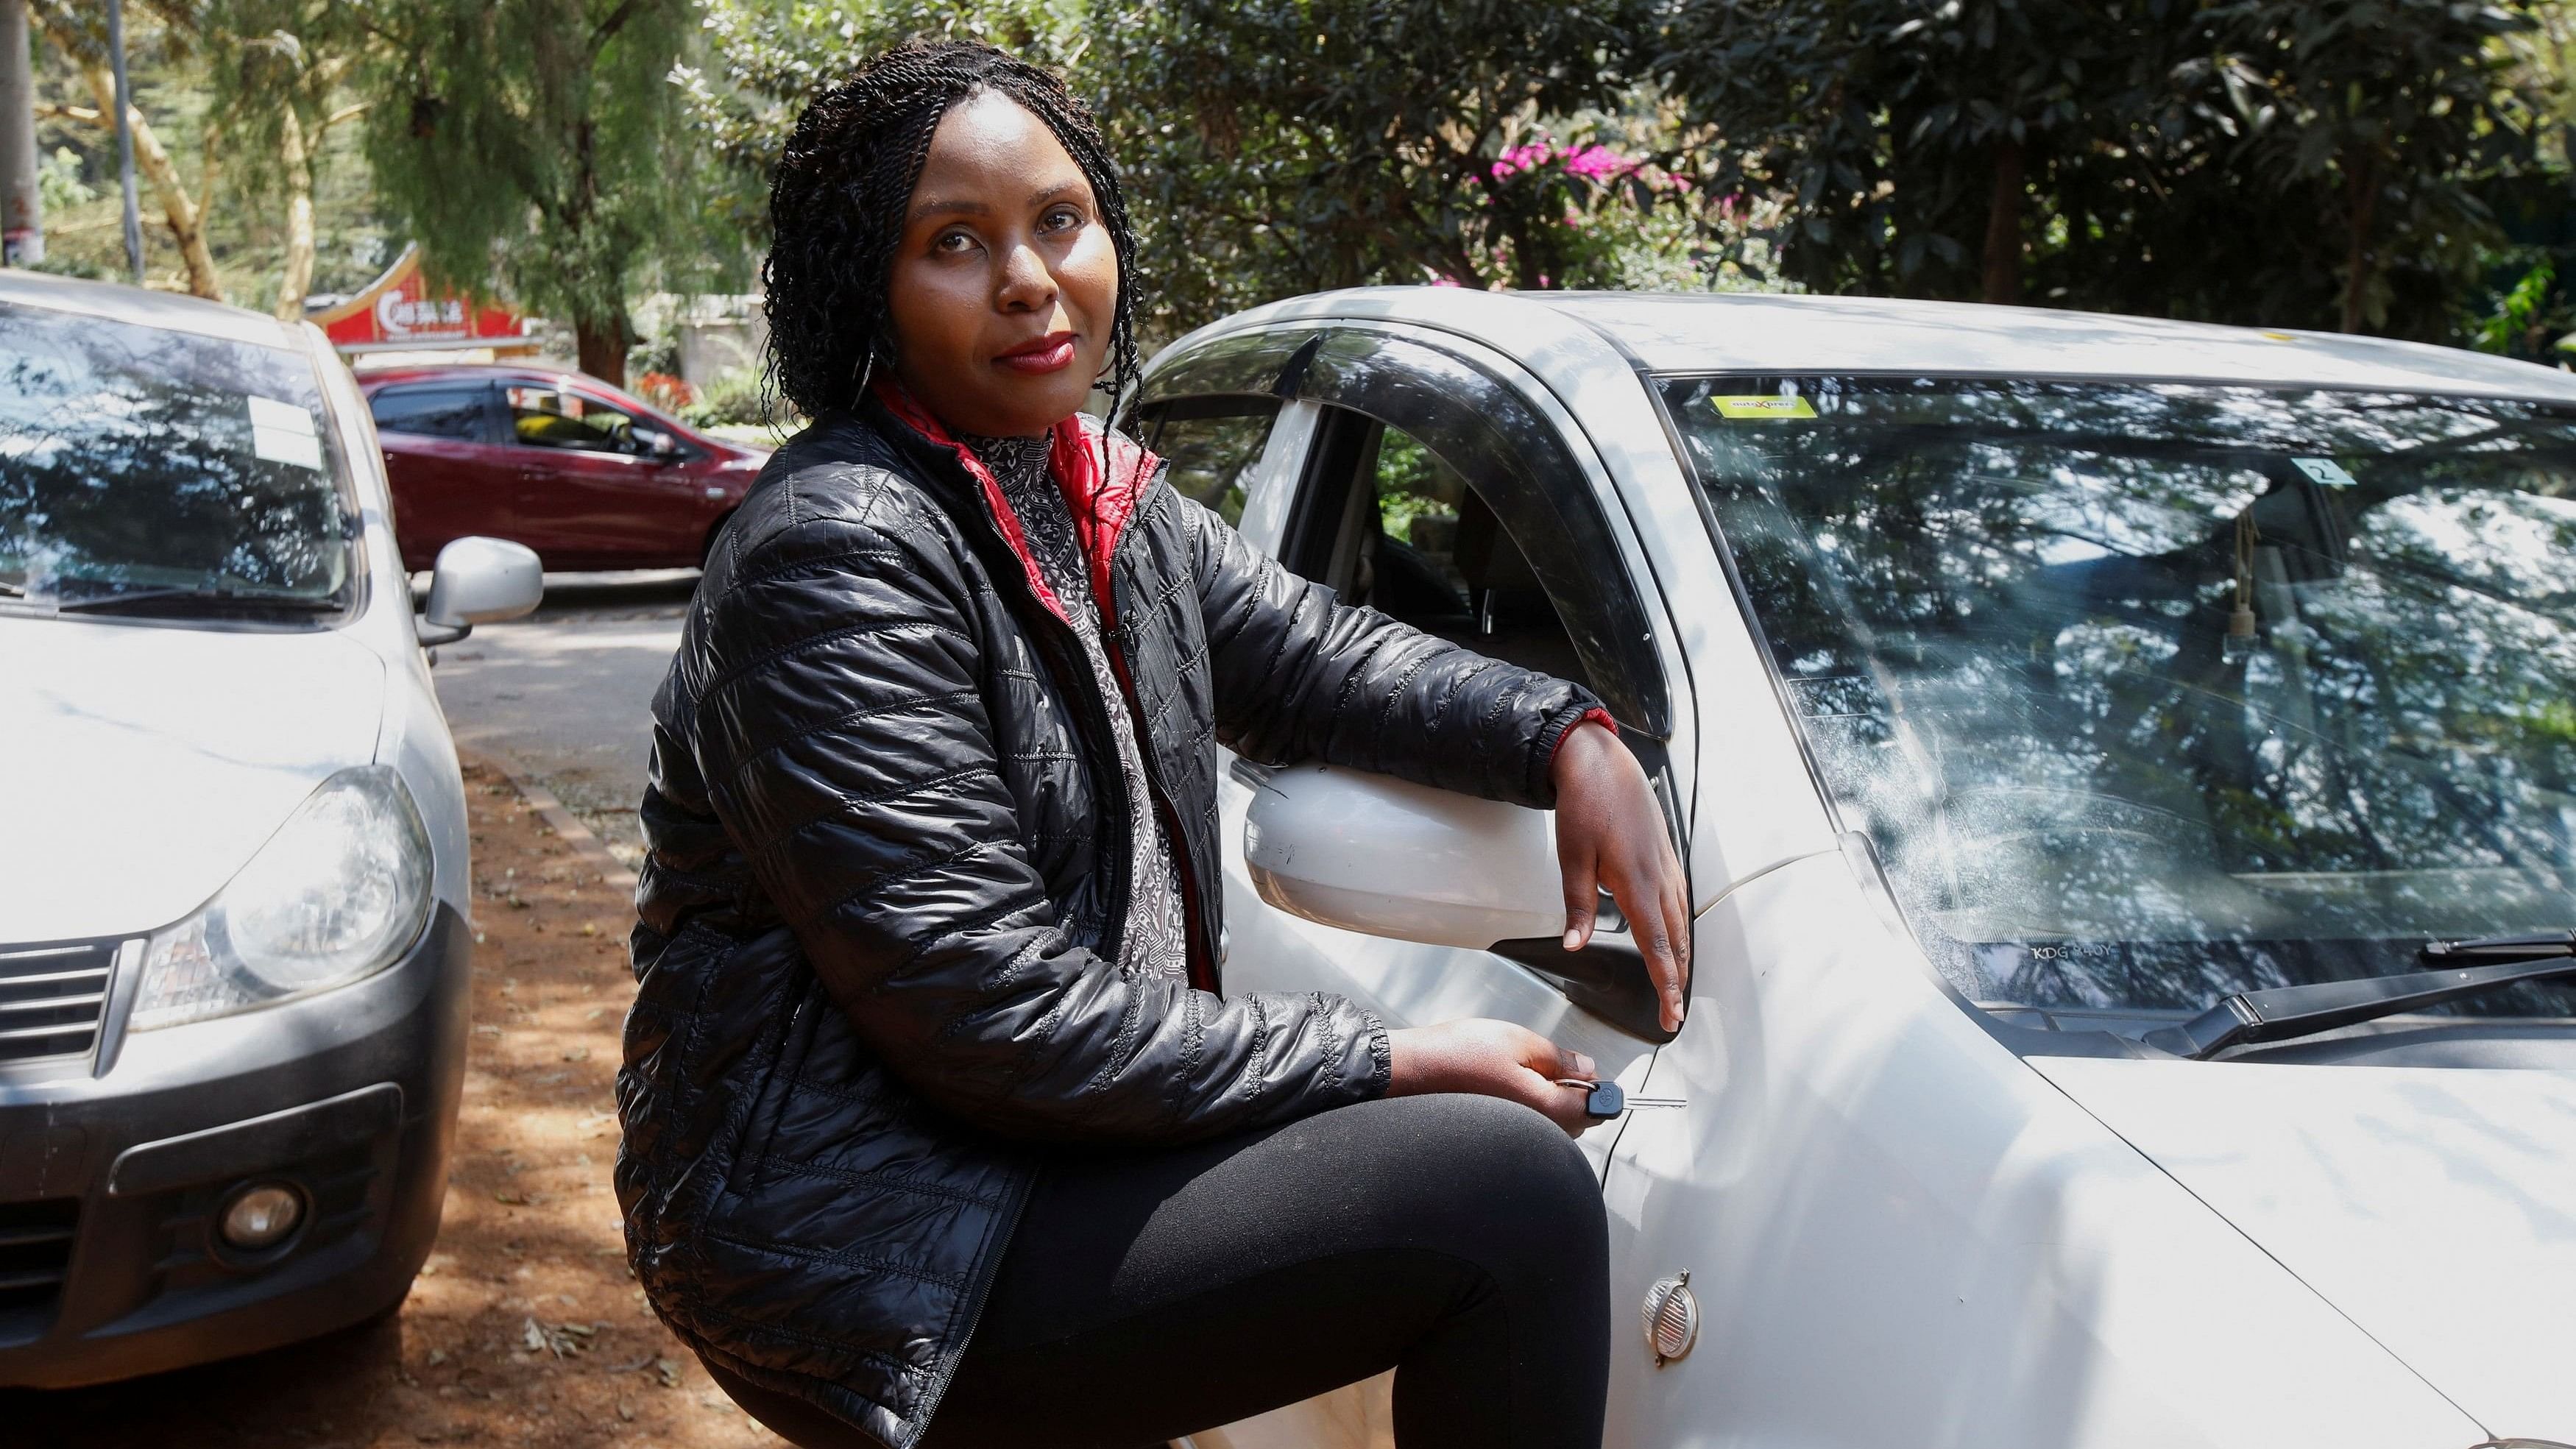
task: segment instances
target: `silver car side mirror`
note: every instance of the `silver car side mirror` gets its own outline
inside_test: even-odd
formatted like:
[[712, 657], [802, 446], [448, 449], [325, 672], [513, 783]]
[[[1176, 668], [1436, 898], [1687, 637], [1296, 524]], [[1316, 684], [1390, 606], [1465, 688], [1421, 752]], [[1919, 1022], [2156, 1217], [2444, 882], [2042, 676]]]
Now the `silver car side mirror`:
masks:
[[485, 536], [469, 536], [450, 541], [438, 554], [425, 608], [415, 628], [423, 645], [447, 644], [466, 637], [474, 625], [520, 617], [532, 612], [543, 599], [542, 568], [537, 553], [521, 544]]
[[1262, 899], [1282, 911], [1330, 926], [1371, 935], [1495, 953], [1554, 983], [1574, 1005], [1628, 1034], [1652, 1042], [1671, 1041], [1643, 957], [1615, 907], [1605, 897], [1594, 935], [1582, 951], [1565, 951], [1563, 888], [1551, 814], [1342, 768], [1307, 764], [1251, 773], [1259, 781], [1245, 821], [1245, 865]]
[[1564, 928], [1563, 894], [1550, 814], [1346, 769], [1308, 763], [1268, 772], [1246, 819], [1245, 854], [1248, 871], [1263, 900], [1296, 916], [1367, 934], [1476, 950], [1516, 938], [1557, 937]]

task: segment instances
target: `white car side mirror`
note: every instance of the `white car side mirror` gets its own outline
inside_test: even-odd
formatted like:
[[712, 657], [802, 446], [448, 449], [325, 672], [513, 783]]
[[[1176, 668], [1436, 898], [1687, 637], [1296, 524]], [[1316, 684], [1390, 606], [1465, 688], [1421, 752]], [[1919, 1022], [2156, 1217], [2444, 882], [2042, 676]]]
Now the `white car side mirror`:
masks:
[[1262, 773], [1245, 827], [1245, 862], [1260, 895], [1270, 906], [1318, 923], [1376, 936], [1496, 953], [1555, 983], [1572, 1003], [1631, 1036], [1654, 1042], [1670, 1041], [1643, 958], [1614, 911], [1606, 908], [1588, 945], [1578, 953], [1562, 949], [1565, 912], [1552, 813], [1503, 804], [1347, 769], [1307, 764]]
[[1250, 807], [1245, 834], [1246, 865], [1263, 900], [1284, 911], [1314, 921], [1372, 935], [1472, 949], [1518, 939], [1559, 937], [1564, 928], [1562, 880], [1554, 845], [1552, 814], [1438, 790], [1364, 772], [1307, 764], [1271, 771]]
[[438, 554], [426, 605], [416, 630], [423, 644], [451, 643], [466, 636], [474, 625], [520, 617], [532, 612], [543, 599], [542, 569], [537, 553], [523, 545], [493, 537], [469, 536], [450, 541]]

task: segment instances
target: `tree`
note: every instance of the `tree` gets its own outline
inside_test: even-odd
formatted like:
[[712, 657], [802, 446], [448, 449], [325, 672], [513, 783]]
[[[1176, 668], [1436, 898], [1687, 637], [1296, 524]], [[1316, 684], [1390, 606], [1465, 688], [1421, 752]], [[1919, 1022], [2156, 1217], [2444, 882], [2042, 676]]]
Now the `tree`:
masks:
[[2303, 244], [2298, 251], [2337, 279], [2337, 325], [2347, 333], [2396, 321], [2406, 272], [2438, 274], [2442, 292], [2455, 292], [2471, 278], [2481, 247], [2499, 239], [2477, 182], [2529, 162], [2531, 96], [2513, 88], [2504, 40], [2532, 29], [2531, 4], [2492, 5], [2443, 0], [2337, 0], [2333, 3], [2239, 0], [2209, 8], [2202, 21], [2218, 53], [2207, 69], [2223, 85], [2236, 78], [2228, 98], [2246, 128], [2232, 169], [2303, 203], [2334, 251]]
[[626, 349], [635, 338], [627, 307], [630, 293], [652, 281], [681, 290], [739, 272], [741, 239], [714, 232], [706, 208], [705, 153], [685, 144], [683, 95], [670, 76], [697, 25], [696, 10], [683, 0], [375, 0], [366, 9], [378, 41], [356, 82], [372, 103], [364, 118], [365, 147], [386, 205], [411, 227], [432, 280], [480, 296], [499, 284], [521, 306], [570, 321], [582, 370], [612, 383], [622, 383]]
[[[151, 187], [181, 254], [190, 293], [218, 301], [225, 297], [208, 244], [200, 198], [191, 196], [162, 140], [138, 106], [129, 105], [127, 118], [133, 137], [137, 167]], [[90, 108], [60, 106], [44, 108], [48, 114], [105, 131], [114, 127], [115, 99], [102, 10], [64, 0], [39, 0], [30, 7], [31, 18], [48, 42], [65, 55], [80, 74], [94, 101]]]
[[711, 64], [681, 69], [694, 125], [736, 179], [723, 204], [758, 236], [769, 170], [806, 95], [870, 53], [912, 36], [988, 40], [1060, 73], [1097, 111], [1127, 180], [1149, 334], [1168, 337], [1241, 306], [1326, 287], [1385, 281], [1545, 287], [1699, 280], [1695, 198], [1663, 166], [1671, 139], [1668, 120], [1621, 78], [1646, 19], [1643, 0], [1588, 0], [1573, 7], [1289, 0], [1242, 8], [1204, 0], [1148, 5], [1115, 0], [906, 0], [863, 8], [830, 0], [708, 0]]
[[[1548, 287], [1612, 282], [1620, 237], [1635, 238], [1647, 213], [1682, 199], [1653, 165], [1658, 119], [1632, 82], [1648, 14], [1637, 0], [1528, 5], [1501, 0], [1177, 0], [1122, 9], [1109, 17], [1095, 75], [1143, 227], [1162, 328], [1172, 331], [1246, 304], [1296, 292], [1388, 281]], [[1587, 227], [1604, 210], [1621, 214], [1623, 226]]]
[[244, 201], [274, 203], [284, 211], [285, 243], [273, 313], [283, 320], [301, 320], [316, 261], [315, 193], [317, 161], [329, 130], [364, 113], [365, 102], [342, 103], [342, 83], [375, 39], [350, 0], [202, 0], [193, 16], [212, 79], [216, 114], [226, 118], [221, 144], [232, 159], [234, 188]]
[[1784, 273], [1814, 289], [2010, 301], [2029, 293], [2065, 305], [2219, 320], [2443, 335], [2491, 222], [2480, 195], [2484, 180], [2523, 164], [2529, 134], [2497, 40], [2526, 27], [2528, 6], [2429, 0], [2141, 0], [1950, 0], [1928, 12], [1905, 0], [1680, 0], [1657, 66], [1695, 119], [1718, 133], [1712, 183], [1779, 193], [1786, 213], [1778, 236]]
[[1691, 0], [1676, 12], [1660, 63], [1696, 120], [1717, 133], [1712, 185], [1778, 193], [1787, 207], [1777, 243], [1787, 275], [1812, 288], [2020, 300], [2031, 194], [2050, 192], [2055, 171], [2086, 150], [2088, 122], [2109, 102], [2134, 90], [2140, 59], [2123, 32], [2121, 6], [2022, 4], [2015, 0], [1953, 0], [1930, 11], [1910, 0], [1756, 0], [1732, 5]]
[[688, 125], [722, 168], [709, 204], [731, 229], [759, 244], [766, 241], [769, 176], [806, 98], [876, 53], [912, 37], [984, 41], [1076, 78], [1089, 42], [1082, 26], [1089, 12], [1074, 0], [892, 0], [861, 7], [832, 0], [699, 0], [710, 52], [705, 64], [681, 63], [672, 74], [684, 94]]

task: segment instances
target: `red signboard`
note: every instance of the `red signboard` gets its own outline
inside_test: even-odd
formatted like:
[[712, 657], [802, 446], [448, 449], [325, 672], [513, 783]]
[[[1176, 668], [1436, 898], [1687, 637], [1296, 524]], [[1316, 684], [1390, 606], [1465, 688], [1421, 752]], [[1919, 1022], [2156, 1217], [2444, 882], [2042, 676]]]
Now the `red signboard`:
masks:
[[449, 292], [431, 292], [422, 277], [417, 245], [407, 249], [383, 275], [346, 301], [310, 316], [342, 353], [485, 348], [507, 351], [528, 347], [523, 319], [504, 307], [474, 304]]

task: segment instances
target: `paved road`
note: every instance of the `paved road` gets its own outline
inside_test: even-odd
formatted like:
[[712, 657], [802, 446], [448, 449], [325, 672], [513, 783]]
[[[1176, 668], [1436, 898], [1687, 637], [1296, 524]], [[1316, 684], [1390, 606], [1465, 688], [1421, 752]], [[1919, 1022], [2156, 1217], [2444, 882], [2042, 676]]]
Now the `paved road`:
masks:
[[480, 627], [466, 641], [440, 649], [432, 675], [459, 747], [500, 757], [546, 784], [630, 866], [640, 860], [640, 832], [633, 815], [645, 783], [651, 739], [649, 705], [679, 638], [680, 621], [696, 582], [695, 570], [611, 574], [548, 574], [545, 604], [527, 619]]

